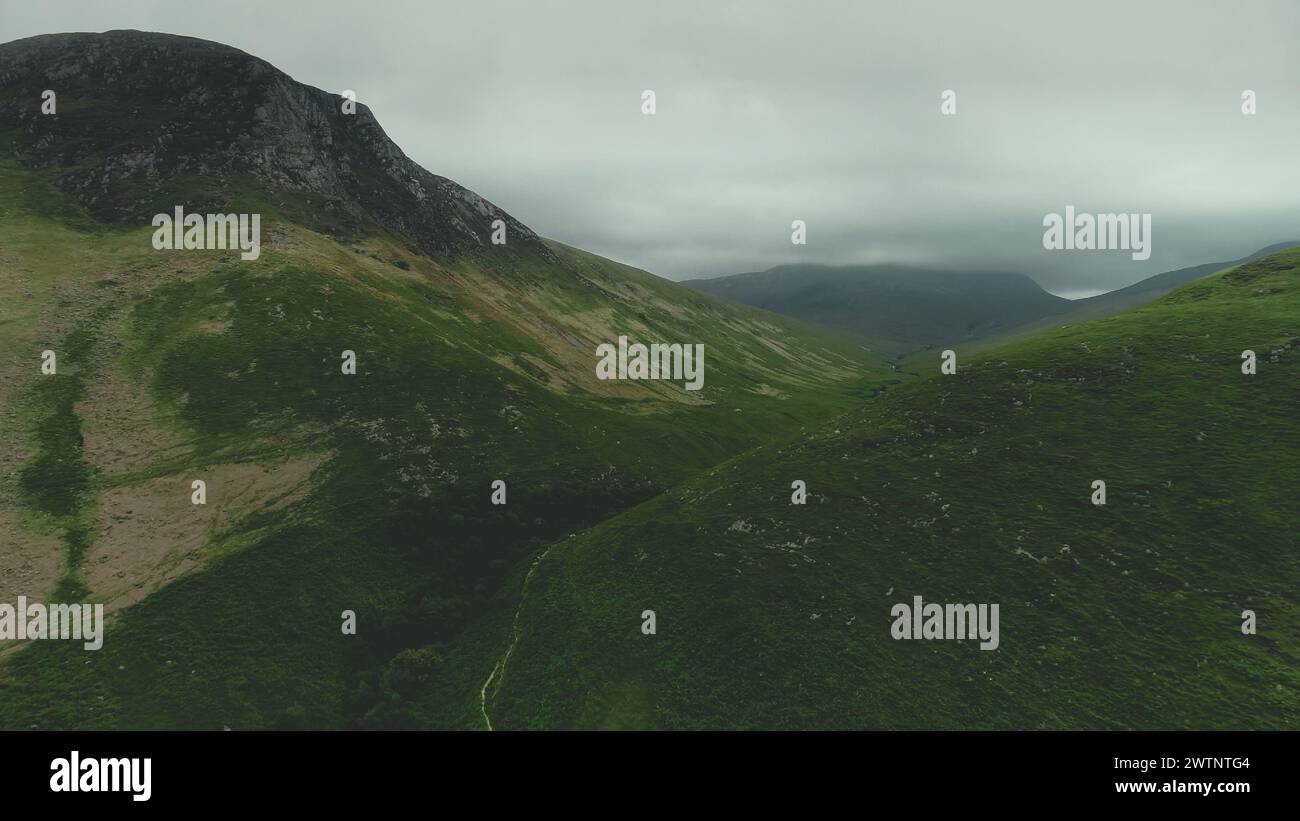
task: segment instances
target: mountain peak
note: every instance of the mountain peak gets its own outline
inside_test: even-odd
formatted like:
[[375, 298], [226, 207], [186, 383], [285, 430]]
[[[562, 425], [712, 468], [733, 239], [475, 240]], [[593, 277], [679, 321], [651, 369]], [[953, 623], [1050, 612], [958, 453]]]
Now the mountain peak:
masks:
[[[423, 252], [445, 256], [491, 246], [492, 222], [504, 220], [510, 249], [551, 254], [535, 233], [481, 196], [416, 164], [388, 137], [367, 106], [358, 102], [351, 114], [344, 111], [345, 98], [298, 82], [265, 61], [230, 46], [190, 37], [130, 30], [43, 35], [0, 45], [0, 133], [12, 140], [14, 154], [27, 166], [57, 169], [56, 182], [96, 218], [107, 221], [143, 221], [180, 203], [192, 210], [219, 208], [251, 193], [295, 213], [306, 225], [330, 233], [348, 235], [383, 229], [402, 237]], [[56, 113], [41, 114], [42, 92], [56, 92]]]

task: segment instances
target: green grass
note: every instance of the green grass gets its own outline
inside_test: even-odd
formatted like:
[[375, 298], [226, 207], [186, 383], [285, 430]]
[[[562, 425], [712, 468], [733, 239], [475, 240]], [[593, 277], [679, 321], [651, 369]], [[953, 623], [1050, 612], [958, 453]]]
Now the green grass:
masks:
[[[325, 459], [302, 496], [281, 509], [247, 509], [207, 535], [203, 565], [114, 615], [103, 649], [89, 654], [73, 642], [40, 642], [0, 660], [0, 728], [483, 727], [480, 687], [521, 630], [486, 705], [496, 728], [759, 727], [1005, 728], [1295, 727], [1300, 716], [1294, 489], [1299, 478], [1300, 253], [1286, 252], [1199, 282], [1131, 314], [1043, 335], [960, 360], [958, 375], [904, 379], [852, 340], [684, 288], [555, 242], [543, 256], [480, 254], [434, 262], [381, 230], [340, 243], [312, 231], [311, 203], [266, 203], [253, 180], [176, 180], [173, 190], [114, 192], [120, 202], [153, 196], [163, 211], [181, 194], [263, 212], [263, 235], [289, 238], [249, 264], [233, 253], [157, 254], [144, 227], [103, 225], [63, 197], [49, 175], [0, 162], [0, 341], [16, 351], [59, 350], [59, 376], [23, 378], [0, 390], [29, 454], [12, 495], [25, 527], [58, 531], [64, 576], [52, 596], [93, 599], [82, 566], [101, 535], [94, 516], [104, 493], [171, 477], [182, 490], [214, 466], [314, 453]], [[594, 346], [622, 331], [639, 340], [705, 344], [706, 390], [686, 397], [679, 386], [593, 384]], [[94, 462], [82, 439], [104, 421], [78, 411], [108, 373], [123, 374], [148, 409], [149, 426], [174, 440], [125, 473]], [[1002, 648], [987, 654], [969, 643], [891, 641], [888, 608], [917, 594], [933, 602], [999, 602]], [[1238, 355], [1247, 346], [1261, 355], [1260, 373], [1242, 377]], [[489, 483], [500, 477], [510, 486], [505, 508], [489, 504]], [[1241, 636], [1240, 611], [1259, 613], [1260, 635]], [[1109, 505], [1089, 505], [1090, 482], [1107, 480]], [[657, 610], [659, 635], [640, 634], [641, 610]], [[789, 505], [792, 480], [808, 482], [809, 504]], [[358, 636], [340, 634], [341, 611], [358, 613]], [[341, 350], [357, 351], [358, 374], [340, 374]]]
[[[1229, 270], [1126, 315], [1051, 333], [962, 362], [955, 376], [933, 375], [896, 387], [788, 447], [760, 447], [554, 548], [536, 574], [519, 616], [524, 628], [491, 711], [496, 727], [819, 728], [1294, 728], [1300, 725], [1300, 562], [1296, 550], [1296, 487], [1300, 485], [1300, 253], [1290, 251]], [[973, 642], [895, 641], [889, 636], [890, 607], [918, 595], [928, 602], [1000, 603], [1001, 648], [983, 653]], [[1242, 376], [1239, 354], [1248, 347], [1261, 356], [1258, 375]], [[790, 482], [808, 482], [808, 505], [790, 505]], [[1089, 504], [1092, 480], [1108, 482], [1108, 505]], [[643, 609], [657, 610], [658, 635], [639, 633]], [[1240, 633], [1243, 609], [1258, 613], [1259, 635]]]
[[[72, 642], [39, 642], [0, 661], [0, 728], [358, 727], [482, 727], [477, 691], [504, 647], [522, 578], [532, 556], [550, 542], [596, 524], [758, 443], [794, 437], [889, 382], [888, 371], [849, 341], [763, 312], [733, 306], [559, 245], [560, 263], [514, 257], [507, 272], [474, 257], [443, 265], [401, 251], [384, 235], [349, 247], [300, 229], [270, 211], [262, 228], [293, 231], [293, 248], [267, 248], [255, 264], [219, 251], [207, 257], [153, 252], [145, 229], [90, 225], [73, 236], [63, 224], [68, 206], [41, 175], [9, 164], [0, 173], [42, 198], [2, 202], [0, 246], [18, 258], [3, 284], [21, 290], [40, 280], [61, 243], [78, 265], [46, 280], [36, 310], [13, 315], [10, 328], [16, 341], [39, 335], [51, 301], [68, 302], [67, 333], [49, 343], [60, 354], [60, 376], [16, 386], [14, 402], [28, 410], [32, 456], [21, 470], [25, 516], [43, 517], [63, 529], [69, 582], [51, 595], [95, 600], [76, 571], [101, 534], [90, 518], [102, 493], [170, 476], [182, 493], [211, 466], [312, 453], [327, 455], [305, 496], [284, 509], [248, 511], [209, 535], [204, 565], [113, 616], [103, 649], [89, 654]], [[661, 385], [612, 394], [580, 388], [573, 369], [594, 370], [596, 339], [580, 318], [590, 312], [649, 341], [702, 342], [707, 352], [704, 403], [682, 403]], [[149, 409], [153, 426], [180, 442], [149, 451], [146, 467], [108, 474], [79, 447], [86, 424], [77, 407], [109, 371], [124, 375]], [[489, 504], [489, 483], [499, 477], [509, 483], [508, 505]], [[342, 636], [339, 615], [348, 608], [359, 615], [358, 636]], [[359, 355], [355, 377], [339, 372], [344, 348]], [[764, 344], [774, 333], [786, 352]], [[752, 390], [767, 384], [781, 399]]]

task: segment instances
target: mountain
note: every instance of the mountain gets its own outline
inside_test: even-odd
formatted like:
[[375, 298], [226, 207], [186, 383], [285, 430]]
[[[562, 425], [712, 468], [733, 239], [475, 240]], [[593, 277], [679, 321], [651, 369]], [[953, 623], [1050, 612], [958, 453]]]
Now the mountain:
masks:
[[[754, 308], [736, 305], [540, 237], [500, 208], [415, 164], [390, 142], [364, 105], [345, 115], [340, 97], [300, 84], [263, 61], [216, 43], [148, 32], [49, 35], [0, 45], [0, 545], [0, 602], [101, 602], [110, 622], [102, 650], [64, 641], [0, 642], [0, 728], [413, 727], [408, 696], [434, 683], [448, 694], [444, 713], [420, 726], [484, 727], [479, 691], [507, 641], [521, 583], [539, 551], [761, 443], [791, 438], [857, 403], [895, 378], [853, 340]], [[633, 342], [703, 345], [703, 384], [598, 379], [596, 347], [625, 335]], [[180, 206], [187, 213], [258, 214], [261, 254], [246, 260], [240, 250], [156, 250], [152, 218]], [[56, 112], [40, 113], [45, 89], [56, 91]], [[506, 245], [490, 241], [497, 218], [506, 225]], [[356, 617], [356, 635], [342, 632], [349, 612]], [[492, 502], [500, 480], [505, 504]]]
[[[934, 367], [785, 446], [762, 445], [570, 540], [557, 542], [537, 566], [519, 612], [517, 641], [487, 708], [498, 727], [1006, 729], [1294, 728], [1300, 720], [1300, 568], [1295, 527], [1300, 460], [1300, 250], [1288, 250], [1203, 278], [1128, 314], [1058, 330], [965, 360], [951, 376]], [[917, 596], [927, 603], [999, 605], [999, 647], [984, 652], [977, 641], [895, 640], [893, 607]], [[1243, 375], [1243, 348], [1258, 355], [1258, 373]], [[806, 481], [807, 503], [792, 505], [791, 484]], [[639, 630], [644, 610], [657, 613], [656, 634]], [[1096, 479], [1107, 484], [1105, 505], [1092, 503]], [[1242, 630], [1247, 609], [1257, 617], [1256, 632]]]
[[836, 267], [817, 265], [786, 265], [759, 272], [684, 282], [688, 287], [811, 322], [893, 344], [906, 349], [939, 345], [996, 334], [1047, 316], [1068, 313], [1072, 302], [1046, 292], [1026, 275], [1000, 272], [964, 273], [889, 265]]
[[1006, 339], [1017, 338], [1070, 322], [1101, 318], [1138, 307], [1188, 283], [1229, 267], [1300, 245], [1294, 242], [1274, 245], [1233, 261], [1210, 263], [1158, 274], [1127, 287], [1085, 299], [1071, 301], [1048, 293], [1022, 274], [941, 271], [897, 266], [861, 266], [833, 267], [813, 265], [780, 266], [766, 271], [683, 282], [689, 287], [873, 340], [881, 349], [896, 348], [904, 351], [978, 342], [977, 350]]
[[[308, 227], [355, 237], [381, 228], [432, 254], [489, 246], [490, 222], [500, 217], [507, 225], [509, 247], [545, 256], [545, 247], [532, 231], [478, 195], [417, 165], [390, 141], [366, 105], [357, 102], [354, 114], [343, 114], [344, 97], [296, 82], [264, 61], [225, 45], [186, 37], [134, 31], [39, 36], [6, 44], [0, 63], [0, 85], [7, 91], [0, 103], [0, 120], [13, 129], [13, 153], [25, 166], [50, 170], [52, 182], [96, 219], [143, 223], [183, 201], [201, 212], [246, 198], [270, 198], [285, 215]], [[43, 115], [40, 104], [44, 89], [56, 91], [56, 114]]]
[[[1053, 330], [977, 355], [960, 346], [956, 375], [940, 375], [936, 351], [913, 378], [879, 360], [873, 342], [682, 286], [547, 239], [463, 187], [415, 167], [361, 106], [294, 81], [259, 59], [213, 42], [137, 32], [36, 37], [0, 47], [0, 602], [103, 602], [109, 626], [99, 651], [72, 641], [0, 641], [0, 729], [1023, 727], [1027, 728], [1294, 727], [1300, 718], [1300, 568], [1294, 547], [1300, 460], [1300, 250], [1278, 252], [1185, 285], [1136, 311]], [[989, 334], [1054, 303], [1013, 275], [996, 281], [1016, 313], [998, 313], [947, 277], [880, 280], [890, 294], [921, 282], [948, 307], [926, 333]], [[891, 639], [891, 608], [914, 599], [999, 605], [1000, 644]], [[598, 347], [618, 340], [704, 346], [704, 381], [600, 379]], [[156, 249], [154, 216], [184, 212], [259, 215], [261, 249]], [[1090, 504], [1096, 479], [1108, 482], [1107, 504]], [[1245, 348], [1259, 355], [1257, 374], [1240, 371]], [[807, 505], [790, 504], [794, 482], [807, 482]], [[41, 114], [43, 91], [57, 92], [57, 112]], [[1258, 632], [1242, 633], [1245, 610], [1258, 616]]]

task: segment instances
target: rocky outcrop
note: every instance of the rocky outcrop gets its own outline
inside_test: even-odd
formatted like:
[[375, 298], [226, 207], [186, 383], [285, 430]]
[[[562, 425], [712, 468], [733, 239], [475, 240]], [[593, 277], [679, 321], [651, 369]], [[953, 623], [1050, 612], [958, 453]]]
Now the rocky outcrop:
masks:
[[[193, 38], [134, 31], [104, 33], [47, 35], [0, 44], [0, 151], [11, 151], [23, 164], [51, 169], [57, 184], [96, 218], [107, 221], [145, 221], [180, 204], [190, 211], [223, 208], [252, 192], [317, 230], [346, 235], [384, 228], [431, 255], [449, 256], [472, 250], [550, 254], [535, 233], [474, 192], [429, 172], [408, 158], [387, 136], [368, 108], [357, 102], [354, 114], [342, 113], [344, 98], [298, 82], [264, 61], [228, 46]], [[499, 218], [507, 224], [508, 249], [491, 246], [491, 223]], [[57, 113], [41, 114], [42, 91], [57, 93]]]

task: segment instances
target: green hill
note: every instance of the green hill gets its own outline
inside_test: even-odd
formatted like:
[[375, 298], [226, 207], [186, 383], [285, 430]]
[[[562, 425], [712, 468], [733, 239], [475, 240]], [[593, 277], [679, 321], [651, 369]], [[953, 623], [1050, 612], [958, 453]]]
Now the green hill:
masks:
[[[565, 268], [542, 261], [518, 269], [523, 281], [504, 281], [470, 262], [439, 264], [378, 239], [351, 248], [285, 223], [282, 245], [249, 264], [227, 251], [222, 259], [176, 263], [151, 251], [146, 230], [73, 234], [62, 224], [7, 206], [0, 220], [4, 289], [35, 296], [6, 303], [4, 330], [11, 354], [3, 399], [15, 424], [4, 430], [14, 468], [3, 488], [6, 542], [47, 569], [6, 588], [6, 598], [101, 600], [120, 613], [103, 650], [90, 656], [66, 643], [34, 646], [10, 661], [1, 682], [0, 721], [10, 726], [264, 726], [304, 704], [306, 724], [338, 726], [350, 714], [340, 700], [353, 674], [380, 665], [413, 641], [450, 640], [491, 611], [501, 581], [537, 544], [602, 520], [727, 457], [845, 409], [883, 378], [854, 346], [780, 317], [738, 308], [559, 245]], [[706, 352], [705, 388], [694, 395], [671, 383], [597, 382], [595, 346], [621, 330], [635, 339], [702, 342]], [[339, 613], [346, 608], [361, 614], [363, 628], [351, 646], [339, 635]], [[67, 242], [79, 249], [77, 265], [61, 269], [42, 260]], [[39, 188], [40, 180], [7, 164], [9, 191]], [[60, 356], [57, 376], [40, 375], [40, 351], [49, 347]], [[208, 506], [189, 505], [191, 480], [208, 481]], [[507, 506], [489, 505], [490, 484], [507, 481]], [[355, 377], [339, 372], [343, 349], [358, 353]]]
[[[1295, 548], [1300, 251], [1285, 251], [1190, 285], [1130, 314], [1056, 331], [961, 361], [957, 375], [906, 378], [849, 338], [687, 288], [542, 238], [497, 206], [406, 158], [364, 106], [342, 115], [338, 96], [298, 83], [262, 61], [216, 43], [138, 32], [38, 37], [0, 45], [0, 599], [104, 602], [110, 629], [97, 652], [70, 641], [0, 642], [0, 729], [30, 728], [1017, 727], [1289, 727], [1300, 717]], [[1000, 646], [890, 639], [890, 607], [913, 598], [1000, 605]], [[237, 250], [155, 251], [150, 216], [173, 209], [261, 214], [261, 257], [245, 261]], [[625, 334], [634, 341], [704, 345], [705, 382], [598, 380], [596, 348]], [[41, 89], [58, 86], [58, 114], [39, 114]], [[1248, 347], [1259, 355], [1259, 373], [1243, 376], [1238, 355]], [[1108, 505], [1089, 504], [1093, 480], [1108, 482]], [[807, 505], [790, 505], [792, 481], [807, 482]], [[1242, 610], [1258, 614], [1258, 635], [1241, 634]], [[656, 611], [657, 634], [641, 633], [643, 610]], [[506, 482], [507, 504], [491, 503], [494, 481]], [[41, 373], [44, 351], [57, 353], [57, 373]], [[206, 482], [206, 504], [192, 504], [193, 481]], [[340, 630], [345, 610], [357, 615], [356, 636]], [[499, 219], [509, 241], [490, 240]]]
[[[500, 209], [405, 159], [362, 107], [355, 123], [336, 116], [336, 97], [296, 82], [240, 51], [186, 38], [118, 31], [105, 35], [63, 35], [1, 45], [0, 104], [7, 130], [0, 132], [0, 348], [0, 600], [105, 602], [111, 624], [102, 650], [86, 653], [76, 641], [0, 645], [0, 728], [412, 727], [407, 698], [413, 686], [436, 684], [452, 694], [424, 726], [482, 727], [480, 689], [506, 640], [522, 575], [543, 545], [606, 519], [758, 443], [792, 437], [855, 404], [893, 378], [856, 343], [775, 315], [725, 302], [563, 245], [545, 242]], [[175, 206], [261, 214], [262, 255], [245, 261], [238, 251], [157, 251], [148, 215]], [[699, 392], [670, 381], [598, 381], [596, 347], [621, 335], [634, 341], [703, 344], [706, 376]], [[46, 70], [60, 75], [60, 114], [43, 120], [37, 113]], [[107, 64], [117, 79], [108, 98], [83, 99]], [[512, 241], [499, 248], [486, 241], [490, 219], [504, 219]], [[206, 481], [206, 505], [191, 505], [192, 481]], [[57, 374], [40, 373], [43, 350], [57, 353]], [[344, 610], [357, 613], [357, 635], [342, 635]], [[496, 479], [507, 482], [506, 505], [489, 501]], [[344, 350], [358, 357], [355, 376], [341, 372]], [[185, 68], [178, 76], [157, 68], [171, 61]]]
[[[955, 375], [940, 375], [937, 351], [930, 375], [884, 393], [789, 446], [761, 446], [579, 536], [556, 544], [536, 570], [518, 617], [518, 641], [488, 706], [497, 727], [821, 728], [1293, 728], [1300, 724], [1300, 568], [1296, 526], [1300, 467], [1300, 251], [1290, 250], [1227, 270], [1125, 315], [1057, 331], [961, 362]], [[902, 641], [891, 638], [891, 607], [919, 595], [927, 602], [1000, 604], [1000, 647], [982, 652], [974, 641]], [[807, 505], [790, 504], [793, 480], [807, 482]], [[1259, 355], [1258, 374], [1242, 375], [1242, 350]], [[1091, 504], [1092, 481], [1107, 482], [1107, 504]], [[658, 633], [643, 636], [641, 613], [655, 610]], [[1242, 611], [1258, 615], [1258, 635], [1243, 635]]]

